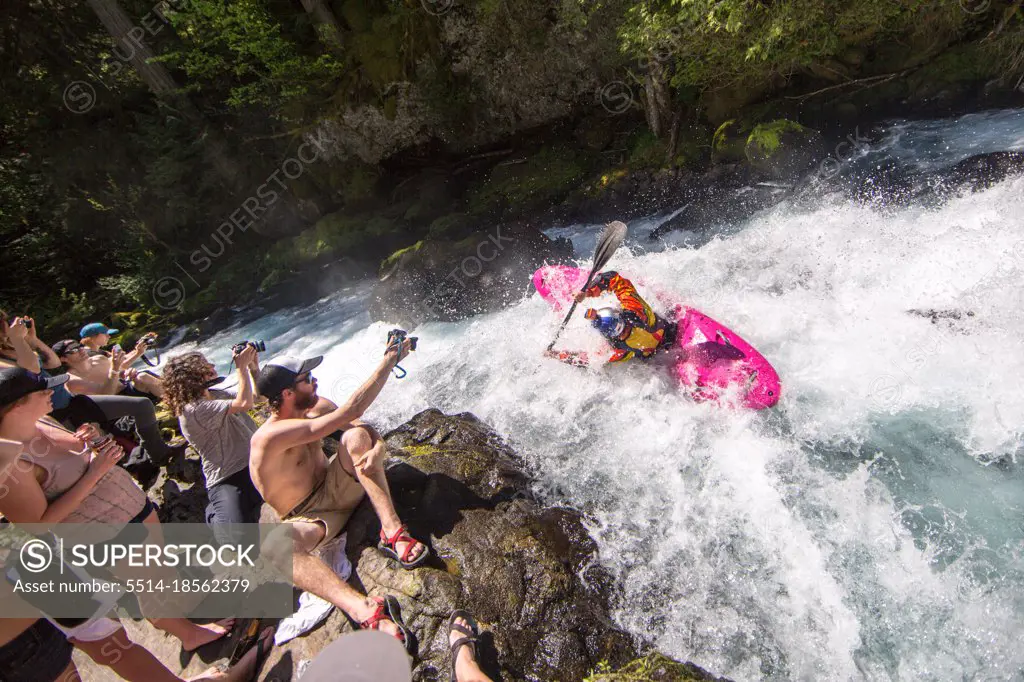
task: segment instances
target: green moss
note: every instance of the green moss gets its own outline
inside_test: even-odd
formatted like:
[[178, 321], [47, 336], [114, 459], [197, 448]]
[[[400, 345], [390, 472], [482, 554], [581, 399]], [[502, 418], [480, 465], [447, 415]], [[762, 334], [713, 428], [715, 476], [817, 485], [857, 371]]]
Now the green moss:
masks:
[[421, 240], [414, 244], [394, 252], [387, 258], [382, 261], [380, 265], [379, 271], [380, 275], [385, 273], [393, 267], [404, 254], [418, 252], [425, 242]]
[[720, 125], [714, 134], [712, 144], [715, 151], [725, 151], [731, 133], [738, 129], [738, 122], [734, 119], [726, 121]]
[[679, 663], [655, 651], [642, 658], [636, 659], [615, 672], [611, 672], [607, 662], [600, 663], [592, 673], [583, 682], [698, 682], [713, 679], [691, 664]]
[[492, 170], [486, 183], [471, 194], [469, 200], [469, 213], [477, 215], [488, 213], [494, 210], [509, 207], [527, 208], [550, 203], [576, 186], [585, 174], [587, 164], [577, 151], [567, 148], [557, 147], [544, 149], [520, 163], [499, 165]]
[[747, 146], [755, 145], [763, 157], [769, 157], [780, 147], [782, 134], [787, 131], [804, 132], [810, 132], [810, 130], [795, 122], [785, 119], [779, 119], [769, 123], [756, 125], [747, 138]]

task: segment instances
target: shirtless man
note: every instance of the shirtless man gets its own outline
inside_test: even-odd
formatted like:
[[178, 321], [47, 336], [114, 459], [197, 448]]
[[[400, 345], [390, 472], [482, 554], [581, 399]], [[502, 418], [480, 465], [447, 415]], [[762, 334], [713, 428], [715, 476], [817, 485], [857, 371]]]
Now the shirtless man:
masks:
[[154, 375], [131, 368], [124, 369], [127, 365], [124, 352], [116, 348], [109, 355], [92, 351], [82, 343], [71, 340], [63, 340], [53, 345], [52, 349], [67, 367], [71, 379], [68, 384], [68, 390], [76, 394], [89, 395], [122, 395], [131, 397], [162, 398], [164, 394], [162, 380]]
[[[341, 406], [319, 417], [314, 413], [318, 403], [316, 379], [310, 373], [321, 363], [322, 357], [301, 360], [289, 357], [277, 358], [262, 369], [257, 384], [258, 392], [269, 400], [272, 415], [251, 438], [250, 477], [264, 499], [292, 529], [295, 555], [291, 556], [294, 584], [336, 605], [363, 628], [383, 630], [411, 646], [410, 634], [400, 619], [395, 598], [373, 599], [361, 594], [337, 576], [314, 552], [341, 532], [365, 493], [382, 523], [380, 550], [399, 561], [404, 568], [414, 568], [428, 557], [429, 548], [409, 536], [393, 505], [383, 466], [386, 455], [384, 443], [375, 429], [357, 421], [380, 393], [394, 366], [411, 350], [408, 339], [401, 346], [393, 344], [369, 379]], [[321, 439], [339, 429], [343, 430], [338, 454], [329, 460], [322, 448]]]

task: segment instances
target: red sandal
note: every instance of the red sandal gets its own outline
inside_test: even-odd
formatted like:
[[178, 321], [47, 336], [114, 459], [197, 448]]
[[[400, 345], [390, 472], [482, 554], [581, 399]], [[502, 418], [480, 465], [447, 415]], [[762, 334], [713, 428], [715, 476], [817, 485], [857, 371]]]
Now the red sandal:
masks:
[[359, 624], [361, 629], [379, 630], [382, 622], [389, 621], [395, 624], [399, 632], [396, 638], [403, 643], [407, 651], [412, 654], [413, 639], [410, 632], [401, 617], [400, 604], [394, 596], [390, 595], [382, 598], [378, 597], [372, 599], [379, 605], [372, 616]]
[[[402, 525], [393, 536], [388, 537], [382, 529], [380, 533], [380, 540], [378, 547], [384, 554], [398, 561], [404, 569], [412, 569], [419, 565], [428, 558], [430, 552], [428, 547], [409, 535], [406, 526]], [[410, 562], [409, 557], [418, 545], [423, 547], [421, 554]], [[401, 542], [408, 543], [403, 553], [399, 555], [397, 551], [397, 544]]]

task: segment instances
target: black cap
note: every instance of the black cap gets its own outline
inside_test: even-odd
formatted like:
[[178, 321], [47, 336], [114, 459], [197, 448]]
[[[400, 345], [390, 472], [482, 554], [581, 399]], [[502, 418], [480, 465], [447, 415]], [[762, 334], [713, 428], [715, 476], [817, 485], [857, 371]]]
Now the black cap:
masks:
[[51, 348], [58, 357], [63, 357], [68, 354], [75, 351], [84, 345], [77, 340], [66, 339], [59, 341], [51, 346]]
[[297, 378], [301, 375], [312, 370], [321, 364], [324, 356], [317, 356], [313, 358], [302, 360], [288, 356], [283, 356], [273, 360], [262, 368], [256, 384], [258, 390], [261, 395], [269, 399], [276, 398], [285, 390], [293, 387]]
[[51, 389], [66, 383], [70, 378], [66, 373], [51, 377], [44, 377], [33, 373], [20, 367], [0, 368], [0, 405], [4, 406], [12, 403], [23, 397], [35, 392]]

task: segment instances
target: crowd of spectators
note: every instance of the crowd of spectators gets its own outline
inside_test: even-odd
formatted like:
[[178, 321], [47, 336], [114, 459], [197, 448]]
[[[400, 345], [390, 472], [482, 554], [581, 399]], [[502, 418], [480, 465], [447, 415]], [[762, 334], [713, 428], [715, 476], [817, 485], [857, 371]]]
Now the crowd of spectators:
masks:
[[[429, 560], [429, 547], [412, 536], [395, 510], [384, 468], [386, 453], [380, 433], [361, 419], [386, 384], [394, 368], [413, 348], [408, 338], [392, 343], [363, 384], [340, 405], [319, 394], [315, 372], [323, 357], [299, 358], [281, 355], [261, 365], [256, 343], [239, 344], [232, 352], [237, 381], [233, 393], [215, 388], [225, 379], [201, 352], [188, 352], [169, 359], [158, 372], [147, 354], [158, 337], [147, 333], [128, 354], [112, 341], [119, 332], [97, 321], [83, 325], [77, 337], [48, 345], [39, 339], [34, 319], [24, 316], [10, 318], [0, 310], [0, 524], [65, 523], [103, 524], [114, 531], [113, 542], [138, 528], [159, 532], [157, 510], [124, 464], [146, 462], [157, 468], [183, 456], [189, 444], [200, 457], [209, 502], [204, 519], [219, 541], [228, 542], [233, 524], [259, 523], [265, 504], [285, 525], [261, 548], [267, 559], [293, 576], [294, 585], [338, 607], [361, 629], [379, 631], [399, 641], [409, 656], [415, 656], [415, 637], [403, 619], [396, 596], [368, 597], [338, 575], [318, 551], [341, 534], [354, 510], [366, 497], [381, 523], [379, 550], [408, 571]], [[71, 653], [74, 647], [125, 680], [179, 680], [151, 653], [130, 639], [119, 621], [105, 613], [71, 625], [41, 612], [38, 618], [0, 618], [0, 669], [4, 680], [43, 682], [76, 679]], [[449, 621], [453, 681], [482, 682], [489, 680], [476, 664], [479, 627], [470, 614], [459, 611]], [[188, 652], [220, 639], [233, 630], [234, 618], [199, 625], [186, 617], [147, 619], [152, 626], [177, 638]], [[254, 638], [251, 648], [228, 670], [210, 670], [194, 680], [252, 680], [273, 643], [273, 629], [267, 628]], [[158, 425], [156, 407], [163, 402], [178, 419], [183, 438], [166, 443]], [[0, 578], [0, 602], [18, 599], [8, 578]], [[270, 414], [259, 426], [250, 413], [265, 400]], [[329, 457], [323, 445], [326, 438], [336, 439], [336, 454]], [[124, 567], [117, 577], [132, 579], [132, 570]], [[139, 597], [139, 608], [146, 614], [145, 598]]]

